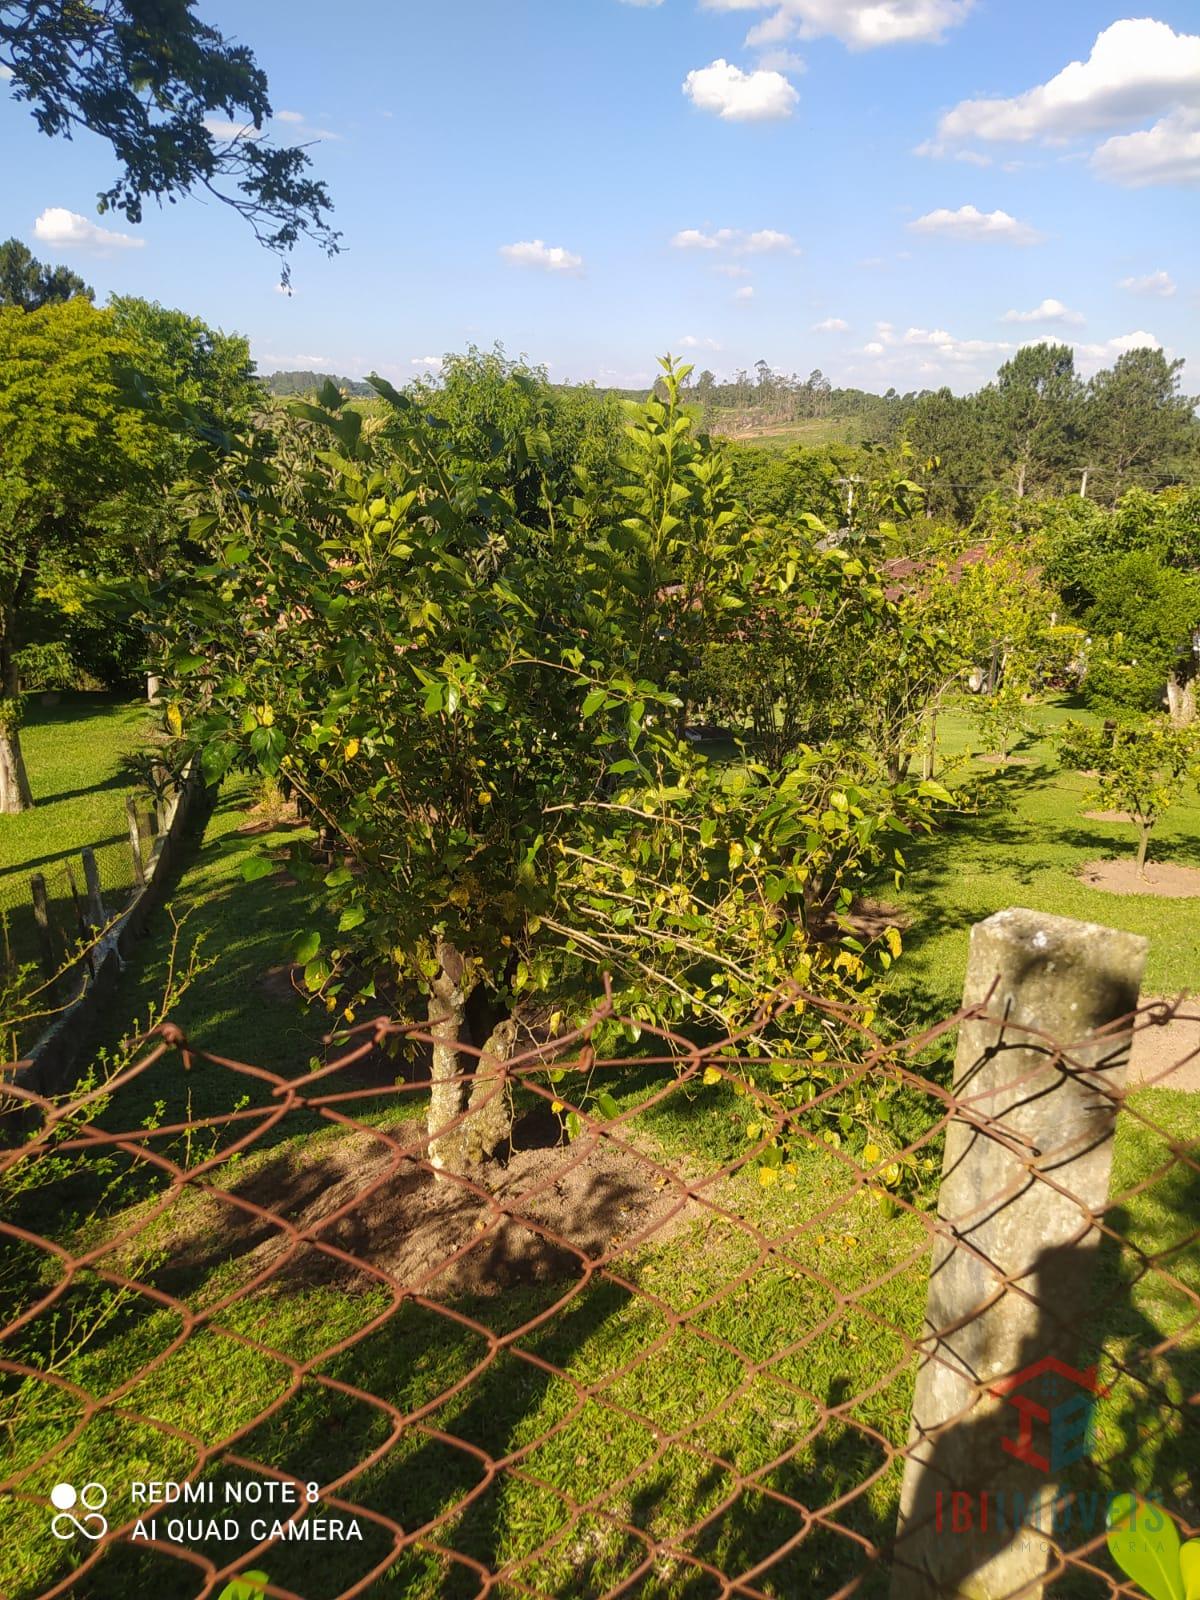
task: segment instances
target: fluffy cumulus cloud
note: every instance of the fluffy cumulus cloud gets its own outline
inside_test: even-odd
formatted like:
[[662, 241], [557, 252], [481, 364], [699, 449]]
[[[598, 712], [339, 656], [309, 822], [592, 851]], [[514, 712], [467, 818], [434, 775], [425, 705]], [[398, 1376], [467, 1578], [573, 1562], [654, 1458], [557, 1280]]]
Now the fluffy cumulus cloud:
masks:
[[1059, 143], [1108, 135], [1091, 153], [1092, 168], [1105, 180], [1129, 186], [1200, 183], [1200, 34], [1177, 33], [1169, 24], [1147, 17], [1117, 20], [1098, 35], [1087, 59], [1073, 61], [1049, 80], [1010, 98], [977, 98], [962, 102], [942, 117], [936, 138], [920, 149], [925, 154], [948, 154], [971, 142]]
[[728, 228], [714, 230], [684, 229], [675, 234], [671, 241], [673, 248], [685, 251], [724, 252], [735, 255], [761, 255], [775, 253], [800, 254], [799, 248], [790, 234], [775, 229], [762, 229], [752, 232]]
[[1092, 155], [1092, 166], [1099, 176], [1111, 182], [1128, 187], [1146, 187], [1155, 185], [1200, 186], [1200, 112], [1182, 110], [1162, 119], [1149, 129], [1107, 139]]
[[1120, 281], [1119, 287], [1132, 293], [1159, 298], [1173, 298], [1177, 292], [1177, 285], [1167, 270], [1159, 270], [1146, 275], [1126, 277]]
[[965, 205], [957, 210], [941, 209], [928, 213], [909, 224], [910, 231], [920, 234], [971, 242], [999, 242], [1024, 246], [1039, 242], [1040, 236], [1035, 228], [1002, 210], [986, 213], [971, 205]]
[[830, 317], [813, 324], [811, 331], [821, 333], [845, 333], [849, 331], [849, 323], [840, 317]]
[[213, 117], [205, 117], [202, 125], [213, 138], [223, 142], [246, 141], [256, 140], [265, 137], [264, 130], [256, 130], [252, 123], [239, 122]]
[[13, 74], [12, 69], [5, 65], [0, 64], [0, 80], [8, 80], [12, 78]]
[[1099, 343], [1076, 343], [1075, 350], [1080, 370], [1086, 375], [1110, 366], [1122, 355], [1137, 349], [1164, 349], [1162, 341], [1153, 334], [1144, 330], [1121, 335]]
[[34, 234], [39, 242], [52, 249], [85, 251], [98, 254], [108, 254], [119, 251], [144, 248], [145, 240], [128, 234], [103, 228], [81, 215], [62, 207], [51, 207], [43, 210], [34, 223]]
[[876, 325], [875, 336], [862, 350], [886, 371], [916, 372], [923, 378], [935, 378], [959, 375], [964, 378], [982, 375], [996, 365], [997, 359], [1011, 352], [1014, 345], [1004, 341], [959, 338], [944, 329], [929, 329], [913, 326], [902, 332], [889, 322], [881, 322]]
[[787, 77], [777, 70], [760, 68], [747, 72], [722, 58], [703, 68], [689, 72], [683, 84], [683, 91], [698, 109], [712, 113], [727, 121], [768, 121], [789, 118], [799, 100], [799, 94]]
[[1069, 308], [1060, 300], [1053, 298], [1046, 298], [1035, 308], [1025, 311], [1013, 309], [1005, 314], [1003, 320], [1008, 323], [1019, 324], [1040, 324], [1081, 325], [1087, 320], [1082, 313]]
[[778, 43], [788, 38], [836, 37], [852, 48], [865, 49], [904, 43], [937, 42], [966, 20], [976, 0], [702, 0], [706, 9], [718, 11], [770, 11], [770, 15], [752, 29], [748, 44]]
[[429, 355], [431, 356], [413, 357], [410, 362], [411, 367], [430, 371], [440, 371], [443, 364], [441, 357]]
[[687, 334], [679, 340], [680, 348], [686, 350], [703, 350], [716, 352], [722, 348], [719, 342], [711, 338]]
[[582, 257], [560, 246], [550, 247], [543, 240], [538, 239], [501, 246], [499, 254], [507, 261], [514, 266], [551, 273], [577, 275], [581, 273], [584, 265]]

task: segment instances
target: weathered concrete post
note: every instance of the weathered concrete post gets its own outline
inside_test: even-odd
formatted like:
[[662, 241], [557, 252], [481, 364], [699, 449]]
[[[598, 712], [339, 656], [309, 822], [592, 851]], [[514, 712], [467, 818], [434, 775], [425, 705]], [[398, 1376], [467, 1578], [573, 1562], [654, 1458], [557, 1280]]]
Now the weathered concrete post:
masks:
[[[1136, 1010], [1149, 943], [1133, 935], [1024, 910], [1000, 912], [972, 930], [964, 1005], [987, 1004], [988, 1019], [962, 1025], [954, 1073], [955, 1115], [947, 1131], [939, 1210], [893, 1570], [892, 1600], [1036, 1600], [1047, 1569], [1050, 1547], [1034, 1530], [1012, 1526], [1014, 1507], [1050, 1507], [1058, 1497], [1062, 1451], [1049, 1444], [1047, 1381], [1056, 1381], [1069, 1393], [1066, 1408], [1052, 1419], [1086, 1432], [1088, 1373], [1077, 1370], [1087, 1334], [1099, 1234], [1092, 1219], [1107, 1203], [1116, 1108], [1103, 1091], [1124, 1088], [1132, 1029], [1100, 1032]], [[1073, 1059], [1065, 1065], [1048, 1040], [1060, 1045]], [[1035, 1514], [1032, 1520], [1049, 1534], [1052, 1522]]]
[[94, 850], [90, 847], [86, 847], [81, 851], [88, 901], [88, 915], [91, 923], [96, 930], [103, 928], [107, 919], [103, 899], [101, 881]]
[[126, 803], [130, 842], [132, 867], [135, 887], [139, 888], [145, 885], [145, 873], [141, 851], [141, 828], [134, 797], [128, 796]]
[[46, 882], [43, 874], [35, 873], [30, 876], [30, 885], [39, 954], [39, 960], [44, 976], [49, 980], [54, 980], [57, 970], [57, 964], [51, 927]]

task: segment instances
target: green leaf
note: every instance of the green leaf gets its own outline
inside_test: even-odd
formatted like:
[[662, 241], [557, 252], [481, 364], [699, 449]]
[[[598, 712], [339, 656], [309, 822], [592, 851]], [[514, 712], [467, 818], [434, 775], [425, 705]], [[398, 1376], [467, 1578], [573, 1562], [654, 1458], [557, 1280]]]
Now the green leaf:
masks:
[[584, 700], [582, 708], [582, 718], [587, 719], [600, 710], [607, 700], [607, 692], [601, 688], [590, 692]]
[[321, 936], [319, 931], [311, 930], [300, 935], [294, 947], [294, 959], [298, 965], [307, 966], [314, 958], [321, 947]]
[[260, 1600], [269, 1579], [265, 1572], [257, 1571], [250, 1571], [236, 1578], [222, 1590], [218, 1600]]
[[1180, 1553], [1180, 1569], [1184, 1587], [1185, 1600], [1200, 1600], [1200, 1541], [1192, 1540], [1182, 1546]]
[[598, 1109], [605, 1118], [610, 1120], [620, 1116], [620, 1107], [611, 1094], [605, 1090], [595, 1097], [595, 1102]]
[[566, 1123], [567, 1136], [569, 1141], [573, 1141], [578, 1138], [582, 1128], [581, 1120], [579, 1115], [573, 1111], [567, 1114]]
[[365, 920], [366, 912], [362, 907], [354, 906], [348, 908], [343, 912], [338, 925], [338, 932], [350, 931], [358, 926]]
[[1117, 1565], [1154, 1600], [1186, 1600], [1181, 1573], [1180, 1540], [1175, 1523], [1163, 1509], [1128, 1493], [1113, 1499], [1108, 1516], [1108, 1548]]
[[932, 780], [926, 780], [920, 784], [919, 793], [922, 798], [935, 800], [945, 804], [953, 804], [953, 796], [943, 785]]
[[251, 883], [272, 875], [277, 869], [276, 864], [268, 859], [256, 855], [244, 863], [241, 874], [244, 882]]

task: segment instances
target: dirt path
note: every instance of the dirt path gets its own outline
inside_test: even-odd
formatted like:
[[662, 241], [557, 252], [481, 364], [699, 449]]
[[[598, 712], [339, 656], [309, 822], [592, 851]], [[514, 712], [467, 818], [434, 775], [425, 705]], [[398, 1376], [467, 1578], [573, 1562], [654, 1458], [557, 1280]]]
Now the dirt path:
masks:
[[1185, 1003], [1186, 1017], [1178, 1017], [1167, 1025], [1143, 1028], [1135, 1036], [1129, 1078], [1130, 1084], [1146, 1084], [1188, 1092], [1200, 1092], [1200, 999]]

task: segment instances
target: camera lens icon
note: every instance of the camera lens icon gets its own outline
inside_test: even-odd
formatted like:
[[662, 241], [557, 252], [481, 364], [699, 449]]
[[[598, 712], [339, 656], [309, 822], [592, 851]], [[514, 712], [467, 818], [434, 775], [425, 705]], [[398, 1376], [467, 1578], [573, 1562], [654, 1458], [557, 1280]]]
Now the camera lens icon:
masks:
[[[108, 1531], [108, 1521], [100, 1513], [107, 1503], [108, 1496], [106, 1488], [98, 1482], [85, 1483], [79, 1491], [67, 1481], [54, 1486], [49, 1497], [58, 1514], [52, 1518], [51, 1529], [55, 1538], [66, 1541], [80, 1535], [91, 1541], [100, 1540]], [[74, 1513], [78, 1505], [84, 1514], [77, 1517]]]

